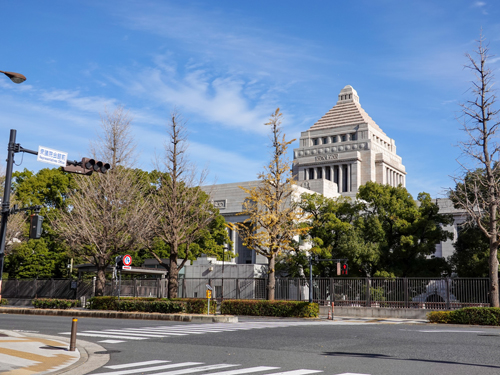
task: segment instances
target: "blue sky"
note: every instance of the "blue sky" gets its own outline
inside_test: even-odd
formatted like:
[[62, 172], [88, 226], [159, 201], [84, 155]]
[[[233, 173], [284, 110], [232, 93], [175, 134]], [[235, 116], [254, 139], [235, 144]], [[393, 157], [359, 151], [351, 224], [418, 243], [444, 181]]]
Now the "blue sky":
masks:
[[[3, 34], [0, 69], [25, 74], [26, 83], [16, 85], [0, 76], [0, 158], [4, 161], [10, 128], [17, 129], [17, 140], [24, 148], [35, 149], [40, 145], [68, 152], [70, 160], [86, 156], [89, 144], [99, 127], [99, 114], [118, 105], [126, 106], [133, 118], [133, 131], [140, 153], [138, 168], [152, 170], [154, 154], [162, 152], [169, 115], [175, 107], [186, 120], [190, 136], [190, 159], [200, 167], [209, 166], [211, 182], [223, 183], [253, 180], [268, 160], [269, 131], [263, 124], [278, 106], [284, 114], [284, 129], [288, 138], [297, 138], [333, 106], [341, 89], [349, 83], [358, 91], [361, 105], [390, 138], [395, 139], [398, 153], [407, 169], [407, 189], [415, 196], [423, 190], [435, 197], [442, 197], [445, 189], [454, 185], [450, 176], [460, 172], [457, 161], [461, 151], [455, 146], [464, 135], [456, 119], [460, 112], [459, 103], [466, 100], [472, 75], [462, 67], [467, 61], [464, 54], [475, 49], [481, 28], [493, 54], [500, 54], [500, 3], [492, 1], [258, 1], [53, 1], [14, 1], [0, 15], [0, 29]], [[35, 171], [50, 165], [37, 162], [34, 156], [17, 154], [15, 171], [25, 168]], [[498, 72], [500, 58], [493, 58], [491, 67]]]

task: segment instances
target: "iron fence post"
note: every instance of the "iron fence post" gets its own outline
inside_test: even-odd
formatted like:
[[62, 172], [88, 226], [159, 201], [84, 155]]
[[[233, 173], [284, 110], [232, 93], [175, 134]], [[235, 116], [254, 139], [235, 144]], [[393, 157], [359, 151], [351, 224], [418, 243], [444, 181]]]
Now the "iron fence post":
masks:
[[366, 278], [366, 307], [371, 307], [371, 280], [370, 278]]
[[450, 284], [449, 282], [450, 280], [448, 276], [445, 280], [446, 286], [446, 309], [449, 310], [450, 310], [451, 307], [450, 302]]
[[404, 291], [404, 307], [407, 308], [409, 307], [409, 295], [408, 284], [408, 280], [406, 277], [403, 279]]

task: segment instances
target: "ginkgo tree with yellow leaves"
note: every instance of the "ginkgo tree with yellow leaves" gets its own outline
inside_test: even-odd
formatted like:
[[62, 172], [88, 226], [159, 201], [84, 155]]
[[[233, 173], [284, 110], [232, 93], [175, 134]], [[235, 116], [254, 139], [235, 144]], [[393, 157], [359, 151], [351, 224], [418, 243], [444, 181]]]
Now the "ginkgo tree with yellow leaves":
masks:
[[240, 215], [248, 215], [247, 219], [240, 223], [228, 224], [232, 228], [238, 232], [244, 245], [267, 258], [268, 266], [267, 296], [268, 300], [274, 300], [275, 292], [275, 268], [276, 258], [281, 252], [293, 250], [292, 242], [295, 237], [306, 233], [309, 228], [299, 224], [306, 219], [299, 205], [300, 194], [293, 189], [296, 184], [291, 171], [291, 164], [286, 155], [287, 147], [296, 140], [286, 141], [281, 128], [282, 114], [278, 108], [265, 125], [271, 127], [272, 152], [270, 162], [258, 176], [261, 183], [257, 186], [249, 189], [239, 187], [248, 194], [243, 205], [243, 209]]

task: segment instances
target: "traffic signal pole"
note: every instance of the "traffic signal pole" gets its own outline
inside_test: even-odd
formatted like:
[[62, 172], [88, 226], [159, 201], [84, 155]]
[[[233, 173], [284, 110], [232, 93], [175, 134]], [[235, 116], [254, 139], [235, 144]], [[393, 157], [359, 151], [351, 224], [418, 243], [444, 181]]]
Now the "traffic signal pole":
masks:
[[[313, 303], [313, 277], [312, 266], [313, 258], [311, 254], [308, 258], [309, 262], [309, 274], [310, 272], [309, 279], [309, 303]], [[316, 262], [324, 261], [343, 262], [345, 266], [347, 263], [348, 259], [315, 259]]]
[[19, 143], [16, 143], [16, 136], [17, 132], [15, 129], [11, 129], [7, 151], [7, 162], [3, 197], [2, 201], [1, 212], [0, 237], [0, 302], [1, 300], [1, 292], [5, 252], [5, 247], [8, 218], [11, 213], [10, 206], [10, 198], [12, 179], [12, 175], [14, 159], [14, 153], [25, 152], [35, 155], [39, 155], [37, 151], [22, 148]]

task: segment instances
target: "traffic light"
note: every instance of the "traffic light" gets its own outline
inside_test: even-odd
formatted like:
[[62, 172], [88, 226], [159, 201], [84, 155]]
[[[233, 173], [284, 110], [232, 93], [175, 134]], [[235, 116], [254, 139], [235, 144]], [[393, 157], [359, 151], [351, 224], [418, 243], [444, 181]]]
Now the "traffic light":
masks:
[[117, 256], [115, 259], [116, 266], [116, 270], [120, 270], [121, 271], [123, 267], [123, 256]]
[[106, 173], [110, 168], [110, 163], [105, 163], [101, 161], [96, 161], [90, 158], [82, 158], [81, 162], [71, 161], [67, 161], [66, 167], [62, 167], [63, 171], [71, 173], [76, 173], [86, 175], [91, 175], [95, 171], [101, 173]]
[[343, 263], [342, 266], [341, 274], [344, 275], [348, 275], [348, 265], [347, 263]]
[[36, 214], [32, 214], [30, 217], [30, 225], [29, 238], [32, 239], [39, 239], [41, 236], [42, 232], [42, 228], [43, 216]]

